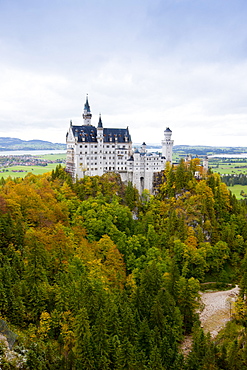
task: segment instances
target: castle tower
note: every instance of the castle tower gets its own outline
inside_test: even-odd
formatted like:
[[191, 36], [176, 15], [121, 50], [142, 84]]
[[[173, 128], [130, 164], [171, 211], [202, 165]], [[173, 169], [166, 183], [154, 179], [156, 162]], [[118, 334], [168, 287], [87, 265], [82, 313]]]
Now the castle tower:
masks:
[[166, 161], [168, 161], [172, 163], [172, 153], [173, 145], [174, 141], [172, 140], [171, 139], [172, 131], [167, 127], [165, 131], [164, 132], [164, 139], [162, 142], [162, 156], [166, 158]]
[[147, 152], [146, 148], [146, 144], [144, 141], [143, 143], [140, 150], [141, 153], [146, 153]]
[[84, 120], [84, 125], [88, 126], [91, 125], [91, 121], [92, 115], [90, 109], [90, 107], [88, 101], [88, 94], [86, 97], [86, 102], [84, 106], [84, 110], [82, 116]]
[[103, 143], [104, 139], [103, 132], [103, 126], [101, 116], [101, 114], [100, 113], [97, 129], [97, 138], [98, 146], [97, 148], [98, 152], [97, 161], [98, 175], [101, 176], [103, 175], [103, 148], [104, 144]]
[[208, 158], [206, 155], [203, 159], [203, 168], [207, 173], [208, 169]]

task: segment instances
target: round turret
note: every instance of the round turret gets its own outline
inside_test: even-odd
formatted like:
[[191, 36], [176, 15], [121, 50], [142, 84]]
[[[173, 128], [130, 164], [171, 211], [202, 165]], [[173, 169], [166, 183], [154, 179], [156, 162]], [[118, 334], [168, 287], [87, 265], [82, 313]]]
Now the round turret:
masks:
[[172, 132], [168, 126], [164, 132], [164, 139], [162, 142], [162, 156], [166, 158], [166, 161], [168, 161], [172, 163], [172, 156], [173, 140], [171, 140]]
[[165, 131], [164, 130], [164, 134], [165, 140], [170, 140], [171, 139], [172, 131], [167, 127]]

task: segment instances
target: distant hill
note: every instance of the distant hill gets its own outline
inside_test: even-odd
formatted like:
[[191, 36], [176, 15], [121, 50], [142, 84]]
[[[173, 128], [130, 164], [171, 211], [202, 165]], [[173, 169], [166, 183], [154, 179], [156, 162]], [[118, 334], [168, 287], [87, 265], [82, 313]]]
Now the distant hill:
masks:
[[247, 151], [247, 147], [232, 147], [202, 146], [176, 145], [175, 145], [173, 149], [173, 152], [178, 154], [185, 155], [189, 154], [194, 155], [207, 155], [226, 154], [235, 154], [246, 153]]
[[[60, 143], [53, 143], [48, 141], [38, 140], [22, 140], [17, 138], [5, 137], [0, 137], [0, 151], [17, 150], [48, 150], [52, 149], [57, 150], [66, 150], [66, 144]], [[223, 147], [205, 146], [175, 145], [173, 148], [173, 152], [183, 156], [190, 154], [199, 156], [201, 155], [224, 154], [232, 154], [247, 153], [247, 147]], [[147, 149], [155, 151], [156, 150], [161, 151], [161, 144], [147, 144]], [[133, 143], [133, 148], [138, 147], [142, 144]]]
[[29, 140], [27, 141], [16, 138], [4, 137], [0, 137], [0, 151], [15, 150], [48, 150], [52, 149], [57, 150], [61, 150], [66, 149], [66, 144], [58, 143], [53, 143], [48, 141], [38, 140]]
[[[203, 146], [197, 145], [199, 146], [181, 145], [175, 145], [173, 148], [173, 153], [175, 153], [181, 156], [191, 155], [196, 156], [208, 155], [225, 154], [234, 154], [247, 153], [247, 147], [231, 147], [209, 146]], [[163, 147], [159, 144], [149, 144], [146, 149], [156, 151], [154, 150], [161, 151]], [[133, 146], [141, 147], [140, 146], [142, 145], [138, 144], [134, 144]]]

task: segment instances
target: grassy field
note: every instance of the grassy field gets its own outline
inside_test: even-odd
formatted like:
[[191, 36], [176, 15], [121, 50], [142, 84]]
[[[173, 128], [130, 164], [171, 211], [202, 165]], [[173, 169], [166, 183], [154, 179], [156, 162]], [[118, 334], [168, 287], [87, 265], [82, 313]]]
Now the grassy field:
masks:
[[[36, 175], [38, 175], [52, 171], [54, 169], [55, 169], [58, 164], [56, 163], [52, 164], [48, 164], [48, 165], [44, 167], [40, 166], [18, 166], [8, 167], [5, 171], [0, 173], [0, 178], [2, 178], [3, 176], [4, 179], [10, 176], [10, 177], [15, 178], [19, 177], [20, 178], [24, 178], [28, 173], [32, 173]], [[16, 171], [24, 171], [22, 172], [14, 172]]]
[[[238, 159], [230, 158], [226, 159], [212, 158], [209, 162], [209, 166], [212, 170], [212, 171], [220, 174], [221, 175], [230, 174], [237, 175], [242, 174], [247, 175], [247, 158], [242, 159]], [[235, 195], [237, 199], [245, 199], [240, 194], [240, 193], [243, 189], [244, 193], [247, 193], [247, 185], [236, 185], [232, 186], [229, 186], [228, 189]]]
[[41, 158], [47, 160], [57, 160], [57, 159], [61, 160], [65, 160], [66, 158], [66, 153], [62, 154], [63, 153], [59, 154], [54, 154], [50, 153], [52, 154], [40, 155], [36, 157]]
[[220, 174], [238, 174], [242, 173], [243, 174], [247, 174], [247, 162], [240, 162], [242, 163], [236, 162], [220, 162], [216, 164], [211, 164], [209, 160], [209, 167], [214, 171], [212, 172], [216, 172]]
[[235, 195], [237, 199], [243, 199], [245, 198], [241, 196], [240, 193], [243, 190], [247, 195], [247, 185], [236, 185], [232, 186], [228, 187], [228, 188], [232, 193], [233, 194]]
[[[32, 173], [36, 175], [38, 175], [49, 172], [50, 172], [57, 167], [56, 166], [60, 163], [48, 163], [47, 166], [26, 166], [24, 165], [10, 166], [6, 168], [1, 168], [0, 171], [4, 171], [5, 172], [0, 172], [0, 178], [4, 178], [5, 179], [9, 177], [9, 176], [13, 178], [24, 178], [28, 173]], [[47, 160], [55, 161], [58, 160], [63, 160], [66, 158], [66, 154], [49, 154], [45, 155], [36, 156], [38, 157]], [[62, 164], [63, 167], [66, 164]]]

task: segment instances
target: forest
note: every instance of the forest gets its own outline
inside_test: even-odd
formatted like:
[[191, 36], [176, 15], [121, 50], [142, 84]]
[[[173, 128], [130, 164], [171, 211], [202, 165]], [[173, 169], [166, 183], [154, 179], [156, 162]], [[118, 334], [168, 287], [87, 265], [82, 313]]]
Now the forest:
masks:
[[222, 177], [222, 181], [228, 186], [233, 186], [237, 184], [242, 185], [247, 185], [247, 176], [245, 174], [239, 173], [241, 174], [229, 174], [225, 175]]
[[[247, 288], [247, 202], [236, 200], [218, 174], [203, 171], [197, 158], [188, 163], [183, 160], [177, 165], [167, 164], [155, 195], [151, 195], [145, 190], [140, 196], [131, 183], [124, 185], [117, 174], [109, 173], [99, 177], [90, 177], [74, 182], [60, 165], [52, 172], [37, 176], [30, 173], [24, 178], [4, 179], [0, 180], [0, 319], [4, 321], [15, 338], [13, 347], [14, 355], [9, 356], [3, 343], [0, 347], [0, 369], [96, 369], [163, 370], [242, 369], [247, 368], [246, 326], [247, 312], [246, 298]], [[234, 317], [215, 341], [204, 333], [200, 325], [198, 310], [200, 306], [199, 294], [201, 283], [217, 281], [222, 287], [228, 284], [240, 284], [240, 295], [236, 304]], [[192, 351], [185, 357], [181, 351], [184, 335], [193, 334]]]

